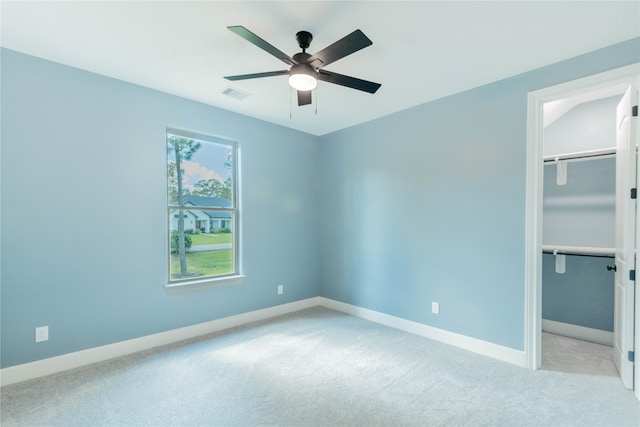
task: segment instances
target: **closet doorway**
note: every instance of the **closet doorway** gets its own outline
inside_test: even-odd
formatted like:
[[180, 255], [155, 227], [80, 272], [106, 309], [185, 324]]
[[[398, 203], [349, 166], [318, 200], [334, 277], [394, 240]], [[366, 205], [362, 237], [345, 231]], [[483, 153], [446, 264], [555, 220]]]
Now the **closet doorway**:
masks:
[[614, 272], [616, 245], [616, 108], [622, 98], [622, 94], [593, 99], [589, 93], [577, 98], [567, 98], [547, 103], [543, 107], [543, 159], [542, 316], [542, 369], [598, 375], [617, 376], [613, 354], [614, 336], [615, 276]]
[[[632, 105], [637, 105], [640, 63], [530, 93], [528, 99], [526, 249], [525, 271], [526, 281], [525, 354], [528, 368], [539, 369], [542, 363], [542, 330], [554, 333], [553, 340], [561, 334], [610, 346], [622, 381], [627, 388], [634, 388], [640, 400], [640, 368], [634, 370], [634, 349], [640, 349], [640, 334], [634, 335], [634, 328], [640, 332], [640, 315], [634, 317], [635, 312], [640, 313], [640, 297], [633, 293], [634, 281], [628, 276], [635, 267], [635, 249], [640, 239], [635, 233], [638, 217], [630, 189], [637, 188], [637, 118], [631, 118]], [[594, 119], [603, 111], [609, 111], [607, 120]], [[618, 140], [610, 131], [617, 128]], [[549, 336], [545, 335], [545, 346], [549, 346]], [[623, 98], [627, 104], [617, 109]], [[624, 138], [632, 141], [624, 145]]]

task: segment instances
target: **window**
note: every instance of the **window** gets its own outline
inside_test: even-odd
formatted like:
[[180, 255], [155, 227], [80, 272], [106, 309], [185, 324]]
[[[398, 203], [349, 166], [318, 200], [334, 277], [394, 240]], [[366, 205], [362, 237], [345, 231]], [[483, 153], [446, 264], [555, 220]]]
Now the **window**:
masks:
[[168, 129], [166, 134], [167, 154], [167, 177], [168, 199], [167, 215], [169, 224], [168, 246], [169, 286], [189, 284], [194, 282], [211, 281], [239, 276], [239, 268], [237, 184], [237, 143], [228, 140], [176, 130]]

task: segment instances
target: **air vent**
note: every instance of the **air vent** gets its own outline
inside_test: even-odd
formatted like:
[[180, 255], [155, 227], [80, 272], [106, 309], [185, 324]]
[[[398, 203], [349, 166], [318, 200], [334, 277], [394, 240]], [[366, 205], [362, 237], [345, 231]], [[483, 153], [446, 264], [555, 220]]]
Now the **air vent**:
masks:
[[228, 87], [222, 91], [222, 94], [238, 100], [242, 100], [248, 97], [249, 93], [230, 87]]

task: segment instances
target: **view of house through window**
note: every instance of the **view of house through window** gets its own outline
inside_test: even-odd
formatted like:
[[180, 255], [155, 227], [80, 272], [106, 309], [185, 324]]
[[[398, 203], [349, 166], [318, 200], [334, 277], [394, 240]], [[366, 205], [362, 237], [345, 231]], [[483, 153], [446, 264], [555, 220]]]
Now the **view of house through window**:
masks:
[[237, 151], [235, 143], [212, 137], [179, 131], [167, 130], [168, 221], [169, 225], [168, 247], [169, 255], [169, 281], [173, 282], [224, 276], [237, 274], [237, 257], [238, 249], [236, 228], [238, 215], [236, 199], [236, 173]]

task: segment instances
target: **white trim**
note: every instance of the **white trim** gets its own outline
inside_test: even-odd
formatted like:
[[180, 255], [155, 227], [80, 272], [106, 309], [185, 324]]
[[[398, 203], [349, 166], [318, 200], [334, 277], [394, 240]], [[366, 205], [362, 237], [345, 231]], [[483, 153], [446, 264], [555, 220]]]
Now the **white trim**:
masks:
[[[542, 151], [543, 107], [544, 103], [574, 96], [582, 96], [588, 92], [603, 91], [610, 88], [623, 91], [626, 84], [638, 79], [640, 72], [640, 62], [630, 65], [528, 93], [527, 130], [527, 146], [525, 216], [525, 346], [526, 367], [533, 369], [539, 369], [541, 361], [541, 285], [542, 201], [542, 176], [543, 160]], [[636, 347], [640, 347], [640, 334], [637, 334]], [[607, 94], [616, 95], [612, 91], [608, 89]]]
[[106, 345], [24, 364], [5, 368], [0, 370], [0, 385], [7, 385], [91, 364], [188, 339], [262, 320], [319, 305], [318, 297], [303, 300], [240, 314], [206, 322]]
[[420, 323], [382, 313], [322, 297], [318, 297], [321, 306], [351, 315], [420, 336], [437, 341], [479, 354], [524, 367], [525, 363], [524, 352], [496, 344], [433, 327]]
[[400, 330], [520, 366], [525, 367], [524, 352], [404, 319], [322, 297], [314, 297], [307, 299], [258, 310], [146, 336], [49, 358], [6, 368], [0, 370], [0, 385], [4, 386], [108, 360], [114, 358], [208, 334], [316, 306], [321, 306]]
[[609, 346], [613, 346], [614, 340], [614, 336], [613, 332], [580, 326], [546, 319], [542, 319], [542, 331], [564, 336], [583, 340]]
[[197, 281], [179, 282], [175, 282], [165, 285], [165, 289], [168, 294], [174, 294], [200, 290], [206, 289], [238, 285], [242, 284], [245, 277], [244, 275], [232, 275], [234, 276], [214, 277]]
[[543, 131], [541, 125], [543, 114], [543, 103], [530, 92], [527, 101], [528, 105], [527, 114], [527, 152], [526, 175], [525, 222], [525, 317], [524, 346], [526, 367], [532, 369], [540, 369], [541, 363], [541, 309], [542, 227], [538, 226], [542, 223], [542, 192], [543, 184], [542, 137]]

